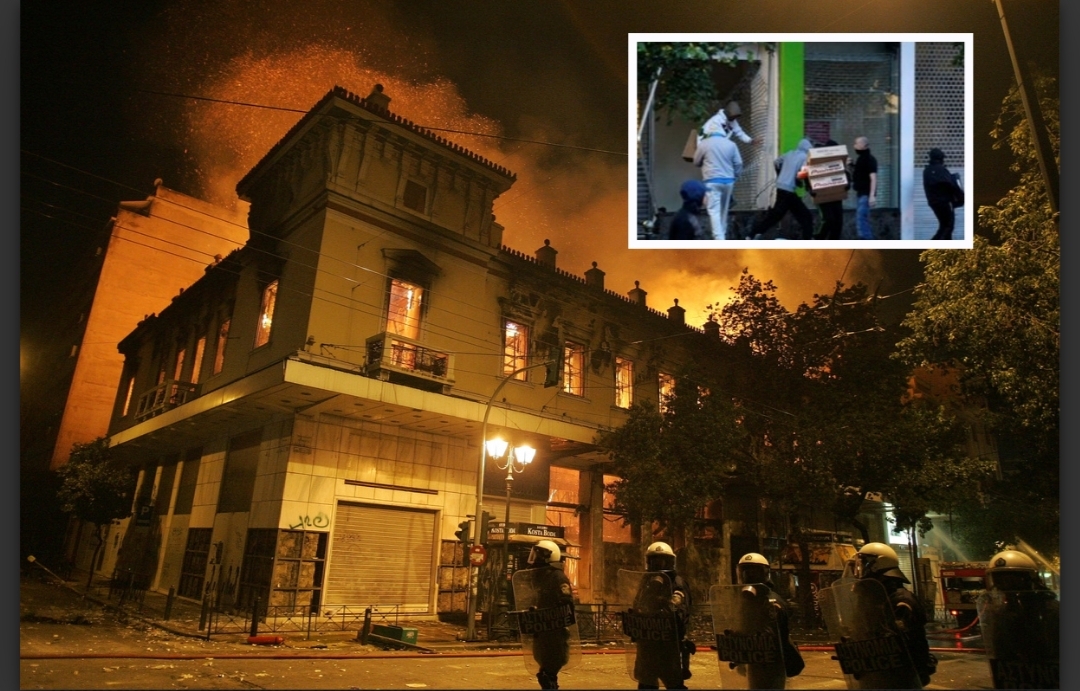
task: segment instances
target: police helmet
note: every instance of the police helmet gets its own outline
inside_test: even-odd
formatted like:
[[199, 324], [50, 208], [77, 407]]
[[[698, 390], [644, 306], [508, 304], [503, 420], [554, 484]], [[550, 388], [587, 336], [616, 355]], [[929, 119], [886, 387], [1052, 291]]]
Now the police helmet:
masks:
[[649, 545], [646, 551], [646, 567], [648, 571], [667, 571], [674, 570], [676, 557], [671, 547], [666, 542], [658, 541]]
[[863, 546], [856, 555], [855, 575], [859, 578], [890, 577], [899, 579], [905, 583], [911, 583], [899, 568], [899, 560], [896, 552], [888, 545], [878, 542], [871, 542]]
[[737, 564], [736, 569], [737, 578], [739, 584], [747, 584], [768, 583], [770, 575], [770, 566], [768, 561], [762, 554], [752, 552], [744, 555]]
[[527, 560], [527, 563], [533, 566], [539, 566], [545, 564], [558, 564], [561, 560], [561, 550], [557, 544], [549, 540], [541, 540], [532, 547]]
[[1041, 586], [1041, 580], [1038, 575], [1038, 569], [1033, 559], [1021, 552], [1013, 550], [1005, 550], [993, 556], [990, 560], [984, 578], [986, 589], [1011, 590], [1031, 590]]

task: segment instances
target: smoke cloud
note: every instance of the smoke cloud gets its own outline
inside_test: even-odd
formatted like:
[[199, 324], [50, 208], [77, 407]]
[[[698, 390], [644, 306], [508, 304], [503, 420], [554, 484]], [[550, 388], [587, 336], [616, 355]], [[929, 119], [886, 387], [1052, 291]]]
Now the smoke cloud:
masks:
[[[462, 92], [479, 88], [441, 74], [439, 66], [461, 58], [443, 57], [449, 37], [401, 30], [385, 5], [329, 3], [223, 3], [209, 16], [205, 5], [183, 2], [172, 7], [144, 37], [139, 81], [145, 90], [199, 96], [217, 101], [150, 96], [134, 100], [132, 114], [148, 137], [170, 137], [182, 145], [184, 168], [168, 185], [225, 206], [237, 205], [235, 185], [303, 114], [254, 106], [307, 110], [336, 84], [363, 96], [378, 82], [392, 99], [389, 109], [423, 126], [502, 136], [511, 124], [516, 138], [566, 143], [565, 120], [576, 116], [568, 95], [586, 90], [568, 71], [540, 70], [529, 79], [529, 91], [564, 96], [545, 109], [511, 110], [495, 116], [476, 113]], [[516, 172], [518, 182], [495, 203], [496, 218], [505, 228], [504, 243], [528, 254], [550, 240], [562, 269], [580, 275], [595, 262], [606, 272], [606, 288], [626, 293], [639, 281], [650, 306], [664, 311], [678, 298], [690, 324], [704, 323], [707, 304], [724, 304], [744, 267], [777, 285], [779, 299], [790, 309], [820, 293], [831, 292], [841, 275], [846, 285], [861, 280], [875, 288], [883, 267], [879, 252], [842, 250], [634, 250], [627, 248], [627, 156], [541, 146], [512, 140], [438, 133]], [[608, 128], [626, 128], [626, 104], [618, 102], [604, 114]], [[597, 114], [582, 107], [579, 119], [581, 133], [595, 132]], [[535, 105], [536, 94], [523, 100]]]

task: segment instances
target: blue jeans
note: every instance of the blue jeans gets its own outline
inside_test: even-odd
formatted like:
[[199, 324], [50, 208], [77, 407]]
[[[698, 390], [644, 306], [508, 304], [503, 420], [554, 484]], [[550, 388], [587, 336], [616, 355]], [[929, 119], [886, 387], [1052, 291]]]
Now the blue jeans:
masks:
[[866, 240], [875, 240], [874, 235], [871, 227], [869, 214], [870, 214], [869, 196], [865, 195], [859, 195], [857, 199], [856, 225], [859, 239]]

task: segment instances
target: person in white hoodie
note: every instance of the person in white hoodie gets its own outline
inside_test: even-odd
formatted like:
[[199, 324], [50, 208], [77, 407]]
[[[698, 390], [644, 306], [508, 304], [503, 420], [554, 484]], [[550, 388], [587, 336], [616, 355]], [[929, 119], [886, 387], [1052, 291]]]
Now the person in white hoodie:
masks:
[[753, 138], [744, 131], [738, 121], [741, 111], [739, 104], [735, 101], [731, 101], [703, 124], [702, 130], [703, 136], [712, 131], [722, 132], [725, 138], [737, 137], [746, 144], [754, 142]]
[[737, 145], [714, 123], [705, 133], [698, 145], [693, 159], [694, 165], [702, 168], [702, 178], [707, 190], [706, 207], [710, 220], [714, 239], [727, 239], [727, 222], [735, 181], [742, 172], [743, 162]]

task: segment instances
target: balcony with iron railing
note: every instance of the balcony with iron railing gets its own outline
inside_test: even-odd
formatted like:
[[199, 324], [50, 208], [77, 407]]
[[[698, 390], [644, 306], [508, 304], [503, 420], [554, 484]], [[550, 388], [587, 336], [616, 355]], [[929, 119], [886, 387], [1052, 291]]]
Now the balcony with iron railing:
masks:
[[403, 383], [420, 384], [425, 388], [430, 388], [447, 394], [454, 383], [454, 359], [453, 354], [436, 351], [415, 340], [388, 332], [384, 332], [368, 338], [366, 342], [367, 362], [367, 375], [384, 380], [411, 380]]
[[193, 383], [174, 380], [165, 380], [160, 384], [140, 395], [135, 409], [134, 418], [137, 423], [177, 407], [197, 397], [199, 386]]

